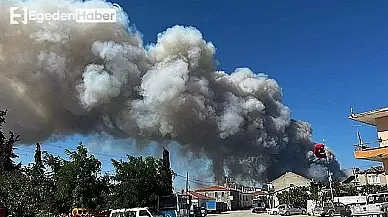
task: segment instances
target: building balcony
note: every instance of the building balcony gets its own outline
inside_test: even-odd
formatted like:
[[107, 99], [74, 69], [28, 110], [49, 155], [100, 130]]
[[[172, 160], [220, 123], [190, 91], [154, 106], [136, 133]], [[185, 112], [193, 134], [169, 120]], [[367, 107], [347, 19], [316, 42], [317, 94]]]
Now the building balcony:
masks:
[[354, 155], [356, 159], [369, 160], [382, 162], [383, 160], [387, 160], [388, 158], [388, 146], [385, 146], [381, 147], [370, 147], [358, 148], [354, 151]]

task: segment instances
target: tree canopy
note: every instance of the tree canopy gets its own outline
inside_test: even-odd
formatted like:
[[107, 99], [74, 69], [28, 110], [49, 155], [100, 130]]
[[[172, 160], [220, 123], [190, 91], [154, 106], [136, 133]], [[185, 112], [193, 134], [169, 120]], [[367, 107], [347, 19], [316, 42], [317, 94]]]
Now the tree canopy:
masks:
[[10, 130], [8, 138], [3, 132], [2, 128], [5, 123], [6, 111], [0, 111], [0, 206], [5, 206], [14, 217], [48, 216], [63, 213], [68, 213], [74, 208], [87, 208], [91, 210], [98, 210], [110, 208], [127, 208], [141, 206], [156, 206], [158, 196], [172, 193], [173, 170], [171, 170], [167, 151], [165, 150], [161, 159], [157, 159], [153, 157], [140, 157], [128, 156], [126, 161], [119, 161], [112, 159], [112, 164], [115, 170], [115, 175], [101, 174], [102, 162], [89, 152], [81, 142], [75, 150], [64, 150], [68, 159], [41, 151], [41, 146], [38, 142], [35, 147], [34, 160], [32, 164], [22, 167], [21, 163], [16, 164], [15, 160], [18, 156], [14, 153], [16, 143], [21, 139]]

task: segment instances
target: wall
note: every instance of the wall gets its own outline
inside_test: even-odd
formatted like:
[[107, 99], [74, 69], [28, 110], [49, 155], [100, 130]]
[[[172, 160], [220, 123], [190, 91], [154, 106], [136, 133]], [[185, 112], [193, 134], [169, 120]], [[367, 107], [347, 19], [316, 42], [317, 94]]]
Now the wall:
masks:
[[243, 209], [250, 208], [252, 207], [252, 203], [253, 201], [254, 195], [247, 193], [241, 193], [240, 196], [240, 207]]
[[[380, 144], [381, 147], [388, 146], [388, 121], [388, 116], [384, 117], [383, 117], [375, 119], [377, 131], [378, 131], [378, 138], [380, 138], [383, 140]], [[383, 160], [385, 170], [385, 174], [388, 174], [388, 160]], [[387, 183], [388, 176], [386, 175], [385, 175], [384, 179], [385, 181], [384, 185], [385, 184]], [[382, 178], [379, 179], [382, 180]], [[386, 140], [387, 140], [387, 141], [383, 141]]]
[[366, 196], [346, 196], [342, 197], [334, 197], [334, 201], [340, 202], [345, 204], [345, 205], [353, 203], [366, 203], [367, 199]]
[[272, 182], [271, 183], [275, 192], [276, 191], [289, 187], [291, 183], [292, 184], [295, 186], [310, 186], [311, 180], [308, 179], [299, 175], [293, 173], [287, 172], [287, 173], [277, 179], [276, 179]]
[[[218, 201], [225, 202], [227, 205], [229, 210], [235, 210], [240, 209], [240, 196], [238, 191], [230, 190], [232, 191], [206, 191], [200, 192], [202, 191], [196, 191], [199, 193], [209, 197], [214, 198]], [[233, 200], [231, 200], [230, 201], [229, 196], [233, 196]]]
[[[359, 185], [362, 186], [369, 184], [374, 184], [372, 183], [368, 183], [368, 177], [367, 179], [368, 175], [366, 174], [357, 174], [357, 177], [359, 181]], [[385, 185], [387, 184], [387, 180], [385, 174], [383, 173], [379, 174], [377, 175], [379, 175], [380, 183], [377, 185]]]
[[[383, 117], [375, 119], [376, 123], [376, 125], [378, 133], [378, 137], [382, 139], [383, 140], [388, 139], [388, 117]], [[388, 145], [388, 141], [382, 141], [384, 142], [380, 143], [380, 146], [386, 146]]]

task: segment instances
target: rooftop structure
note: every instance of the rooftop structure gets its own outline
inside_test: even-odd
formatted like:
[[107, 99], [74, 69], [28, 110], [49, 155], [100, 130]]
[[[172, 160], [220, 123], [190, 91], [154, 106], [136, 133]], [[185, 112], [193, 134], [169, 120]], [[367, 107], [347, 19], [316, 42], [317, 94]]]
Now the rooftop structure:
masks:
[[370, 125], [375, 126], [377, 131], [378, 140], [367, 143], [364, 143], [359, 134], [359, 142], [356, 146], [356, 150], [354, 151], [354, 155], [356, 159], [360, 159], [367, 160], [383, 162], [386, 179], [388, 180], [388, 127], [388, 107], [384, 107], [386, 108], [377, 109], [370, 111], [360, 113], [356, 114], [352, 112], [352, 113], [349, 117], [349, 119]]

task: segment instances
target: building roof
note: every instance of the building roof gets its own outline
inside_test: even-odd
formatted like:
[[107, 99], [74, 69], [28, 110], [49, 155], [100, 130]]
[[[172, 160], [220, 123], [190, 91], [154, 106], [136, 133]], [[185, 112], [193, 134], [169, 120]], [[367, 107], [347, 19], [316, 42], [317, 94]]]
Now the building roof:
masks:
[[201, 188], [196, 190], [196, 192], [201, 191], [221, 191], [236, 190], [234, 189], [229, 188], [221, 186], [220, 186], [216, 185], [218, 186], [213, 186]]
[[208, 200], [215, 200], [215, 199], [201, 194], [196, 192], [191, 191], [187, 193], [195, 199]]
[[388, 116], [388, 107], [384, 107], [384, 108], [377, 109], [370, 111], [360, 113], [356, 114], [351, 114], [349, 117], [349, 119], [367, 124], [371, 125], [376, 126], [376, 124], [375, 119], [378, 118]]
[[356, 176], [352, 175], [348, 177], [341, 182], [341, 183], [346, 184], [348, 184], [355, 180], [355, 177]]
[[275, 182], [279, 179], [289, 175], [292, 175], [302, 177], [300, 178], [305, 179], [309, 181], [314, 181], [310, 179], [300, 175], [293, 172], [289, 172], [291, 171], [284, 173], [284, 174], [270, 182], [270, 184], [273, 184]]
[[375, 166], [377, 167], [372, 167], [368, 169], [356, 172], [359, 174], [366, 174], [364, 173], [371, 174], [380, 173], [384, 173], [384, 167], [382, 166]]
[[257, 196], [261, 195], [265, 195], [265, 192], [261, 191], [256, 191], [252, 193], [253, 195]]

